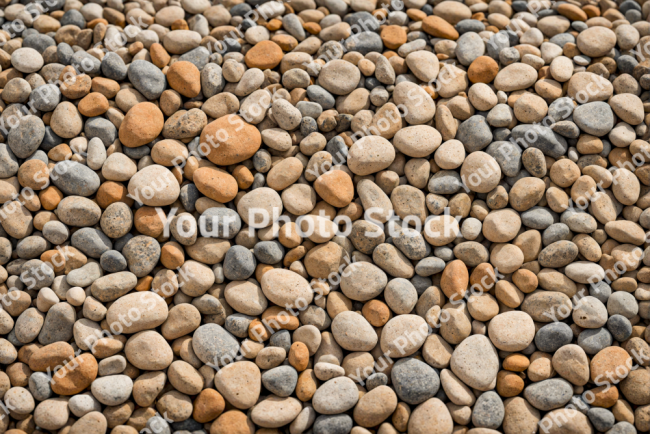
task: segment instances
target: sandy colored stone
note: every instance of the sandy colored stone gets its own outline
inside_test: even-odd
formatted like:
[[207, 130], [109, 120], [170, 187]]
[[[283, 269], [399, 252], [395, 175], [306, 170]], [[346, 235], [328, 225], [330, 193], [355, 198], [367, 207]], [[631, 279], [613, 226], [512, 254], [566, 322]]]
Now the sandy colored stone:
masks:
[[162, 131], [164, 124], [164, 119], [162, 113], [158, 107], [151, 103], [147, 102], [142, 102], [132, 107], [126, 114], [119, 128], [119, 139], [124, 146], [131, 147], [138, 147], [147, 144], [157, 137]]
[[202, 131], [200, 140], [209, 149], [207, 156], [209, 160], [218, 165], [227, 165], [239, 163], [251, 157], [259, 148], [261, 144], [261, 136], [257, 128], [250, 125], [237, 115], [226, 115], [208, 124]]
[[280, 62], [282, 60], [283, 54], [282, 50], [275, 42], [266, 40], [268, 41], [260, 41], [246, 53], [244, 60], [249, 68], [258, 68], [262, 70], [275, 68]]
[[60, 395], [75, 395], [81, 392], [91, 385], [94, 379], [97, 377], [98, 367], [96, 359], [89, 353], [84, 353], [71, 360], [53, 376], [54, 381], [51, 386], [53, 391]]
[[442, 18], [434, 15], [426, 17], [422, 22], [422, 29], [427, 33], [435, 37], [454, 40], [458, 39], [459, 35], [455, 28], [449, 23]]
[[193, 98], [199, 95], [201, 90], [200, 73], [197, 67], [192, 63], [185, 61], [178, 61], [171, 65], [168, 70], [166, 76], [170, 86], [184, 96], [188, 98]]
[[348, 174], [339, 170], [332, 170], [318, 177], [314, 183], [314, 188], [318, 194], [328, 203], [333, 206], [340, 208], [347, 206], [352, 201], [354, 194], [354, 188], [352, 180]]

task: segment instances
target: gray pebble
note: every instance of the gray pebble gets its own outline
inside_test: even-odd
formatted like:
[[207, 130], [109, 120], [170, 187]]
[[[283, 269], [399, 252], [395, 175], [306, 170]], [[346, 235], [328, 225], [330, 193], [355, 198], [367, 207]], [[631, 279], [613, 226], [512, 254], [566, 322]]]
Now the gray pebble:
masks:
[[332, 160], [333, 164], [344, 164], [347, 162], [348, 152], [348, 147], [340, 136], [335, 136], [327, 142], [327, 144], [324, 150], [332, 155]]
[[62, 26], [70, 25], [74, 25], [83, 30], [86, 26], [86, 21], [83, 16], [78, 10], [74, 9], [70, 9], [64, 13], [60, 20]]
[[151, 272], [157, 264], [161, 254], [161, 247], [157, 240], [148, 236], [139, 235], [129, 240], [121, 251], [127, 261], [130, 271], [138, 277], [143, 277]]
[[451, 170], [440, 170], [431, 177], [428, 184], [428, 190], [430, 193], [447, 195], [456, 193], [463, 187], [463, 183], [458, 172]]
[[589, 419], [598, 432], [605, 432], [613, 427], [616, 421], [613, 413], [605, 408], [593, 407], [586, 413]]
[[20, 119], [18, 125], [11, 129], [8, 135], [7, 143], [15, 155], [19, 158], [26, 158], [32, 154], [37, 150], [43, 139], [45, 134], [45, 126], [42, 120], [38, 116], [31, 115]]
[[47, 314], [42, 328], [38, 338], [39, 343], [43, 345], [48, 345], [57, 342], [68, 342], [73, 336], [73, 328], [76, 318], [75, 309], [69, 304], [65, 302], [61, 302], [51, 307]]
[[50, 379], [47, 373], [41, 372], [33, 372], [29, 378], [29, 390], [35, 399], [39, 401], [43, 401], [52, 397], [53, 393], [50, 383]]
[[[343, 21], [346, 22], [352, 26], [358, 26], [365, 31], [376, 31], [380, 28], [380, 24], [376, 17], [370, 13], [366, 11], [361, 11], [357, 12], [351, 13], [344, 17]], [[379, 51], [382, 52], [381, 48]]]
[[127, 68], [124, 62], [120, 56], [115, 53], [110, 52], [102, 59], [101, 66], [102, 74], [106, 77], [117, 81], [121, 81], [125, 79], [127, 75]]
[[[95, 117], [87, 120], [85, 124], [84, 131], [88, 140], [96, 137], [100, 138], [106, 147], [107, 147], [113, 144], [117, 137], [117, 129], [114, 124], [107, 119], [102, 117]], [[122, 147], [124, 151], [134, 148]]]
[[521, 57], [520, 53], [516, 48], [512, 47], [508, 47], [503, 49], [499, 52], [498, 59], [502, 64], [506, 66], [519, 61]]
[[512, 138], [517, 142], [519, 146], [524, 148], [531, 147], [538, 148], [546, 155], [556, 159], [566, 154], [568, 147], [565, 138], [554, 132], [549, 128], [544, 126], [528, 124], [520, 124], [512, 129]]
[[394, 387], [396, 393], [401, 400], [413, 405], [419, 404], [435, 396], [440, 386], [440, 381], [437, 373], [431, 366], [419, 360], [412, 358], [402, 359], [395, 363], [391, 372], [391, 381]]
[[485, 44], [482, 38], [476, 32], [468, 32], [461, 35], [457, 42], [455, 53], [458, 60], [462, 65], [468, 66], [477, 58], [481, 56], [485, 53]]
[[465, 149], [469, 153], [482, 150], [492, 142], [493, 136], [489, 125], [484, 117], [479, 115], [474, 115], [460, 124], [455, 139], [461, 141], [464, 145]]
[[241, 218], [237, 212], [228, 208], [218, 208], [214, 207], [206, 210], [199, 219], [199, 226], [200, 232], [206, 236], [225, 239], [232, 239], [238, 234], [241, 228]]
[[[24, 259], [33, 259], [41, 256], [42, 253], [51, 248], [51, 244], [39, 234], [39, 235], [28, 236], [19, 241], [16, 247], [15, 251], [19, 258]], [[58, 222], [65, 227], [62, 223]]]
[[[205, 47], [201, 46], [191, 50], [179, 57], [178, 61], [187, 61], [195, 65], [200, 72], [208, 63], [210, 55], [210, 51]], [[202, 15], [195, 15], [195, 17], [202, 17]]]
[[485, 30], [485, 25], [481, 21], [473, 19], [464, 19], [457, 23], [455, 27], [459, 34], [463, 34], [468, 32], [472, 32], [479, 33]]
[[521, 214], [522, 223], [529, 228], [540, 230], [544, 230], [552, 226], [554, 221], [558, 219], [557, 215], [547, 208], [536, 206]]
[[228, 250], [223, 261], [224, 274], [227, 279], [232, 280], [245, 280], [252, 276], [255, 270], [256, 264], [255, 256], [253, 254], [249, 249], [243, 246], [235, 245]]
[[4, 179], [9, 178], [13, 176], [17, 173], [20, 166], [16, 157], [10, 147], [3, 143], [0, 143], [0, 177]]
[[39, 33], [27, 36], [23, 39], [22, 47], [24, 48], [26, 47], [33, 48], [41, 54], [50, 46], [56, 46], [56, 43], [54, 39], [47, 35]]
[[594, 355], [606, 347], [611, 346], [612, 342], [612, 336], [606, 328], [598, 328], [596, 329], [586, 329], [578, 335], [577, 344], [589, 355]]
[[577, 125], [573, 122], [568, 120], [563, 120], [553, 124], [551, 128], [555, 133], [559, 134], [564, 137], [573, 139], [578, 138], [580, 134], [580, 130]]
[[565, 240], [570, 241], [573, 237], [571, 231], [567, 225], [563, 223], [554, 223], [545, 229], [542, 235], [542, 241], [544, 246], [547, 246], [558, 241]]
[[548, 116], [556, 122], [567, 119], [572, 115], [574, 107], [571, 99], [567, 97], [563, 97], [554, 101], [549, 105]]
[[347, 51], [356, 51], [365, 56], [367, 54], [371, 52], [383, 52], [383, 43], [380, 36], [376, 33], [367, 31], [356, 33], [345, 40], [344, 45]]
[[439, 258], [446, 262], [448, 262], [454, 259], [455, 257], [454, 251], [450, 248], [446, 246], [442, 246], [434, 248], [434, 255]]
[[[586, 415], [589, 409], [590, 409], [590, 405], [588, 404], [583, 396], [579, 395], [575, 395], [569, 400], [569, 405], [573, 405], [577, 411], [579, 411], [584, 414]], [[586, 391], [585, 394], [587, 393]]]
[[102, 269], [110, 273], [120, 272], [126, 270], [127, 266], [127, 262], [123, 255], [119, 252], [115, 250], [110, 250], [103, 253], [100, 258], [100, 264]]
[[622, 291], [616, 291], [607, 299], [607, 311], [610, 316], [615, 315], [621, 315], [629, 319], [635, 317], [639, 311], [639, 305], [633, 294]]
[[323, 110], [328, 110], [334, 108], [335, 104], [335, 99], [330, 93], [320, 86], [316, 85], [311, 85], [307, 87], [307, 95], [310, 100], [316, 103], [320, 104]]
[[194, 432], [202, 429], [203, 425], [191, 417], [182, 421], [172, 423], [171, 426], [175, 431], [183, 431]]
[[352, 418], [346, 414], [340, 414], [336, 415], [321, 415], [316, 418], [313, 427], [313, 434], [348, 434], [352, 430], [353, 424]]
[[415, 271], [418, 275], [423, 276], [431, 276], [435, 274], [439, 273], [443, 271], [445, 266], [445, 262], [441, 259], [437, 257], [432, 256], [423, 259], [418, 262], [415, 267]]
[[424, 293], [428, 288], [432, 286], [432, 278], [416, 275], [415, 275], [410, 279], [410, 283], [415, 287], [418, 296]]
[[508, 36], [506, 32], [501, 31], [491, 37], [486, 45], [487, 47], [487, 54], [495, 60], [499, 61], [499, 55], [501, 51], [509, 47], [510, 47], [510, 41]]
[[216, 324], [204, 324], [194, 332], [192, 340], [192, 347], [198, 358], [205, 364], [219, 366], [223, 366], [233, 360], [239, 350], [239, 345], [237, 340], [233, 336], [220, 326]]
[[617, 422], [608, 432], [607, 430], [606, 434], [637, 434], [637, 430], [636, 429], [633, 425], [628, 422]]
[[81, 50], [76, 52], [71, 59], [71, 65], [76, 68], [79, 72], [87, 74], [98, 74], [101, 69], [101, 61], [95, 57], [85, 51]]
[[30, 95], [30, 97], [34, 107], [38, 110], [45, 112], [53, 111], [59, 103], [61, 98], [61, 93], [59, 88], [53, 84], [47, 84], [35, 88]]
[[488, 146], [485, 152], [491, 156], [496, 160], [505, 176], [511, 177], [515, 176], [520, 172], [522, 164], [522, 152], [519, 146], [509, 141], [496, 141]]
[[271, 346], [280, 347], [284, 349], [288, 355], [292, 343], [291, 334], [288, 330], [279, 330], [271, 335], [271, 337], [269, 340], [269, 345]]
[[67, 240], [69, 236], [69, 230], [66, 225], [59, 221], [48, 221], [43, 227], [43, 235], [47, 240], [56, 245], [61, 244]]
[[192, 182], [181, 187], [179, 199], [180, 199], [184, 209], [189, 212], [194, 212], [196, 209], [195, 204], [197, 200], [201, 197], [201, 195], [197, 187]]
[[287, 397], [291, 395], [295, 389], [298, 379], [298, 372], [291, 366], [285, 366], [287, 365], [274, 368], [267, 371], [262, 374], [262, 383], [267, 390], [276, 395], [282, 397]]
[[227, 316], [224, 326], [226, 330], [235, 336], [239, 338], [244, 338], [248, 337], [248, 332], [250, 324], [255, 318], [250, 316], [238, 313]]
[[40, 146], [44, 151], [48, 151], [60, 144], [64, 141], [63, 139], [54, 133], [50, 126], [45, 126], [45, 134], [42, 142]]
[[93, 228], [86, 227], [78, 230], [72, 235], [71, 240], [72, 246], [78, 249], [91, 258], [99, 259], [104, 252], [112, 249], [112, 245], [111, 241], [101, 230]]
[[297, 15], [291, 13], [283, 16], [282, 22], [284, 30], [294, 37], [299, 41], [305, 40], [306, 35], [300, 19]]
[[550, 39], [550, 42], [555, 44], [563, 48], [567, 43], [575, 43], [576, 41], [575, 37], [569, 33], [561, 33], [554, 36]]
[[307, 101], [301, 101], [296, 104], [296, 108], [300, 111], [303, 117], [310, 117], [316, 119], [322, 114], [323, 108], [318, 104], [313, 102]]
[[[70, 45], [64, 42], [62, 42], [57, 45], [57, 55], [59, 63], [66, 66], [70, 65], [73, 54], [74, 56], [74, 51]], [[103, 58], [106, 59], [108, 55]], [[118, 57], [120, 56], [114, 55]]]
[[563, 379], [553, 378], [531, 384], [524, 389], [523, 395], [532, 406], [543, 411], [547, 411], [561, 407], [568, 403], [573, 395], [573, 387], [569, 382]]
[[7, 271], [12, 274], [20, 274], [20, 281], [25, 284], [26, 289], [37, 290], [45, 287], [49, 287], [54, 281], [54, 273], [52, 269], [39, 259], [34, 259], [24, 262], [20, 267], [20, 273], [12, 273], [7, 266]]
[[560, 322], [555, 322], [546, 325], [539, 329], [535, 337], [535, 345], [540, 351], [552, 353], [556, 351], [561, 347], [570, 343], [573, 338], [573, 333], [571, 329], [567, 324]]
[[411, 260], [420, 260], [431, 254], [431, 246], [425, 242], [424, 237], [416, 230], [409, 228], [405, 228], [398, 233], [392, 240], [395, 246]]
[[503, 421], [505, 413], [504, 405], [499, 395], [495, 391], [490, 391], [482, 394], [478, 397], [472, 411], [472, 423], [477, 427], [496, 429], [500, 426]]
[[603, 303], [607, 303], [608, 298], [611, 296], [612, 290], [610, 286], [604, 281], [601, 281], [594, 284], [591, 284], [589, 288], [589, 295], [598, 299]]
[[50, 173], [50, 178], [55, 186], [67, 195], [88, 197], [94, 194], [100, 188], [100, 179], [96, 172], [84, 165], [70, 160], [65, 160], [56, 164], [54, 168]]
[[100, 266], [97, 262], [89, 262], [81, 267], [71, 271], [70, 273], [66, 275], [66, 282], [72, 287], [78, 286], [79, 287], [86, 287], [91, 285], [94, 281], [103, 276], [102, 270]]
[[152, 100], [158, 99], [166, 87], [166, 77], [160, 69], [152, 63], [144, 60], [136, 60], [130, 64], [128, 71], [128, 76], [129, 80], [140, 93], [142, 93], [147, 99]]
[[614, 127], [614, 115], [610, 106], [606, 102], [598, 101], [578, 106], [573, 113], [573, 119], [577, 126], [585, 133], [600, 137], [606, 135]]
[[123, 147], [124, 154], [133, 159], [139, 160], [139, 159], [144, 157], [150, 155], [151, 151], [150, 147], [146, 145], [132, 148]]
[[225, 81], [223, 77], [222, 69], [217, 63], [208, 63], [201, 71], [200, 78], [201, 76], [201, 90], [205, 98], [209, 98], [221, 92], [225, 85]]
[[365, 386], [368, 392], [369, 392], [377, 387], [384, 385], [387, 385], [388, 381], [387, 375], [383, 373], [373, 373], [366, 379]]
[[614, 339], [619, 342], [622, 342], [626, 340], [632, 335], [633, 329], [629, 319], [619, 314], [614, 315], [610, 316], [607, 322], [607, 328], [611, 334]]

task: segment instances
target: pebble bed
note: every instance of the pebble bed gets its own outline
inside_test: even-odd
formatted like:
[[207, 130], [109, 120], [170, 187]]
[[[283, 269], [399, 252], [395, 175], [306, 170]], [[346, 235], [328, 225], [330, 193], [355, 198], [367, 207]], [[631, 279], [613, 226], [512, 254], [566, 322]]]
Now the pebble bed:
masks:
[[0, 425], [0, 434], [400, 434], [631, 434], [650, 431], [650, 209], [650, 2], [599, 0], [392, 0], [193, 0], [0, 0]]

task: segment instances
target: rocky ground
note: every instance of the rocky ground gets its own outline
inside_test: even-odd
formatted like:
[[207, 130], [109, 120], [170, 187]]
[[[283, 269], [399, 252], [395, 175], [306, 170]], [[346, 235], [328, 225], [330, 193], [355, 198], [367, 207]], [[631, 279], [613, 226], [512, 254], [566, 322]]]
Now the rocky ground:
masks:
[[630, 434], [650, 431], [650, 231], [650, 2], [627, 0], [491, 0], [285, 0], [152, 0], [0, 0], [0, 377], [0, 433], [123, 434], [371, 434]]

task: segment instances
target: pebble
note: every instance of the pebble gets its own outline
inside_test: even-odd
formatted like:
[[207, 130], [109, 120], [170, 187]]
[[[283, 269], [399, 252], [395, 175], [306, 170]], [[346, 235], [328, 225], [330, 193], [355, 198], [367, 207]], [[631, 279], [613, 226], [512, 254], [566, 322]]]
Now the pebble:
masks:
[[490, 391], [482, 394], [478, 397], [472, 412], [472, 423], [477, 427], [493, 429], [497, 429], [503, 422], [505, 414], [505, 410], [503, 402], [497, 393]]
[[535, 335], [535, 330], [534, 323], [531, 317], [524, 312], [507, 312], [496, 316], [491, 320], [488, 328], [488, 332], [491, 342], [500, 350], [516, 352], [524, 349], [533, 342]]
[[340, 414], [354, 407], [359, 399], [358, 392], [354, 382], [349, 377], [339, 377], [327, 381], [318, 388], [312, 399], [314, 409], [319, 413], [327, 415]]
[[533, 384], [527, 387], [524, 391], [524, 396], [531, 405], [540, 410], [547, 411], [564, 406], [569, 401], [572, 396], [573, 392], [571, 385], [567, 381], [560, 379], [548, 379]]
[[235, 338], [217, 324], [205, 324], [197, 329], [193, 335], [192, 346], [197, 357], [205, 363], [217, 364], [235, 356], [239, 348], [239, 346]]
[[418, 405], [435, 396], [440, 387], [440, 380], [438, 375], [435, 370], [423, 362], [413, 358], [407, 358], [397, 362], [391, 371], [391, 382], [399, 399], [413, 405]]
[[496, 351], [487, 337], [479, 335], [473, 335], [464, 340], [456, 349], [452, 356], [450, 365], [453, 372], [465, 383], [471, 387], [481, 390], [492, 388], [495, 380], [498, 369], [498, 359]]

